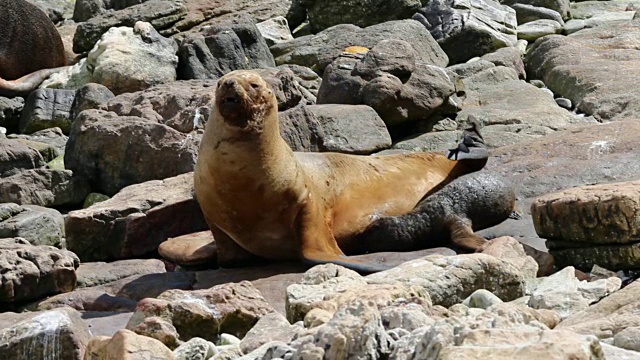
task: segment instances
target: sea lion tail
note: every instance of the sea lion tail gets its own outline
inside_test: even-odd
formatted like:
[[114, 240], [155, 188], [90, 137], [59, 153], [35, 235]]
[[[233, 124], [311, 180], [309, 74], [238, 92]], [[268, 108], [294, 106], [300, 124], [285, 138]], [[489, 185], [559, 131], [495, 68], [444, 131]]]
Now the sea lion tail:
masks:
[[58, 72], [68, 67], [62, 67], [52, 68], [39, 70], [24, 76], [18, 79], [9, 81], [2, 78], [0, 78], [0, 95], [5, 96], [19, 96], [28, 94], [34, 90], [47, 78], [53, 74]]

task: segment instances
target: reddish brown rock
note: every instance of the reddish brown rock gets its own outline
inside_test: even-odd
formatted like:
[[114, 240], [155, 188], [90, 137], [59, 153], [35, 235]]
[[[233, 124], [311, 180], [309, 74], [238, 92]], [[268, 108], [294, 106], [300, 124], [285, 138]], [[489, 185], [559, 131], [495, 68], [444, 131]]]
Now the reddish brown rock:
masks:
[[210, 230], [205, 231], [189, 234], [167, 239], [167, 240], [159, 245], [158, 250], [159, 254], [164, 258], [168, 260], [184, 266], [191, 266], [206, 265], [215, 266], [217, 257], [217, 247]]

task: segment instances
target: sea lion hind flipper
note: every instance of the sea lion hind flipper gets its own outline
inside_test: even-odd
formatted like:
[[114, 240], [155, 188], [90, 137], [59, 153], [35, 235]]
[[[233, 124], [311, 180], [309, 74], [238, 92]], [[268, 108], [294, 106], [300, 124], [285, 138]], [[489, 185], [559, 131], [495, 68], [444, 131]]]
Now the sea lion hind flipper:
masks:
[[466, 250], [477, 251], [488, 242], [486, 239], [474, 233], [468, 219], [464, 219], [458, 216], [453, 216], [445, 222], [445, 225], [449, 230], [451, 238], [451, 242], [455, 245]]
[[342, 266], [355, 271], [361, 274], [369, 274], [391, 269], [391, 266], [374, 263], [367, 263], [345, 256], [339, 256], [316, 252], [308, 252], [303, 255], [303, 262], [312, 266], [317, 265], [330, 263]]
[[469, 119], [471, 123], [468, 128], [465, 129], [462, 134], [462, 138], [456, 148], [450, 149], [446, 152], [447, 158], [454, 160], [474, 159], [475, 160], [486, 159], [489, 155], [484, 139], [480, 131], [481, 127], [479, 121], [470, 115]]
[[9, 81], [0, 77], [0, 95], [13, 96], [28, 94], [34, 90], [46, 79], [50, 76], [69, 67], [65, 66], [63, 67], [51, 68], [39, 70], [24, 76], [18, 79]]

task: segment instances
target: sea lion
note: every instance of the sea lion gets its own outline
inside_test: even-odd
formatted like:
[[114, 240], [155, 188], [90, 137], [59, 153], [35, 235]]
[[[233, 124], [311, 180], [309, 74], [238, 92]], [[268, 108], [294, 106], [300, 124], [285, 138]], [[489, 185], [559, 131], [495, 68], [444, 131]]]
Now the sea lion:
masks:
[[66, 57], [63, 42], [55, 26], [46, 14], [37, 7], [24, 0], [0, 0], [0, 95], [7, 96], [25, 95], [32, 91], [49, 76], [58, 71], [66, 65]]
[[[362, 272], [372, 272], [382, 270], [379, 266], [361, 263], [344, 255], [367, 246], [353, 241], [376, 218], [405, 214], [413, 210], [421, 199], [456, 178], [485, 167], [488, 155], [480, 136], [473, 127], [464, 134], [465, 145], [452, 150], [447, 154], [433, 152], [378, 156], [365, 156], [330, 153], [293, 152], [280, 135], [277, 104], [273, 91], [256, 72], [242, 70], [229, 73], [219, 80], [216, 91], [215, 105], [203, 136], [194, 176], [195, 194], [218, 245], [218, 264], [222, 266], [236, 265], [253, 255], [270, 260], [288, 260], [301, 259], [311, 264], [332, 262]], [[461, 237], [459, 246], [475, 249], [485, 243], [476, 238]]]
[[353, 241], [358, 247], [355, 252], [411, 251], [424, 248], [450, 244], [452, 238], [463, 250], [479, 250], [474, 247], [468, 247], [467, 244], [483, 244], [486, 240], [473, 232], [493, 226], [509, 218], [519, 218], [516, 209], [516, 194], [513, 185], [498, 174], [482, 171], [459, 177], [422, 201], [410, 212], [404, 215], [384, 217], [374, 221], [363, 231], [356, 236]]

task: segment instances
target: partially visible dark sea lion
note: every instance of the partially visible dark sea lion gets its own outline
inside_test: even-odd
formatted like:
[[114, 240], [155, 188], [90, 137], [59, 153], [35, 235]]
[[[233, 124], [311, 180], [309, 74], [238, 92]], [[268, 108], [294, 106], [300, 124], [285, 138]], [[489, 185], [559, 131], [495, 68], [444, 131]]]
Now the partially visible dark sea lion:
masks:
[[[458, 177], [481, 169], [486, 164], [488, 153], [474, 127], [464, 135], [465, 146], [450, 151], [449, 156], [439, 153], [420, 153], [380, 156], [362, 156], [333, 153], [294, 153], [280, 135], [277, 102], [272, 90], [257, 73], [249, 71], [234, 71], [220, 78], [216, 92], [215, 109], [206, 127], [194, 176], [196, 196], [218, 245], [218, 261], [221, 266], [236, 265], [254, 255], [271, 260], [288, 260], [301, 259], [309, 263], [335, 263], [363, 272], [380, 271], [382, 267], [358, 262], [344, 254], [365, 248], [367, 244], [357, 244], [353, 241], [371, 222], [381, 217], [410, 213], [422, 198]], [[458, 244], [472, 250], [482, 244], [475, 238], [469, 243]], [[394, 248], [389, 242], [385, 248]]]
[[50, 75], [60, 70], [60, 67], [66, 66], [66, 57], [63, 43], [59, 34], [54, 25], [46, 14], [37, 7], [24, 0], [0, 0], [0, 95], [7, 96], [25, 95], [32, 91]]
[[484, 244], [486, 240], [473, 232], [496, 225], [510, 217], [514, 217], [516, 198], [514, 187], [498, 174], [486, 172], [476, 172], [456, 179], [422, 201], [408, 214], [381, 218], [373, 222], [353, 240], [357, 247], [354, 251], [360, 253], [390, 251], [408, 251], [451, 244], [456, 245], [465, 250], [477, 250], [479, 247], [467, 245]]

